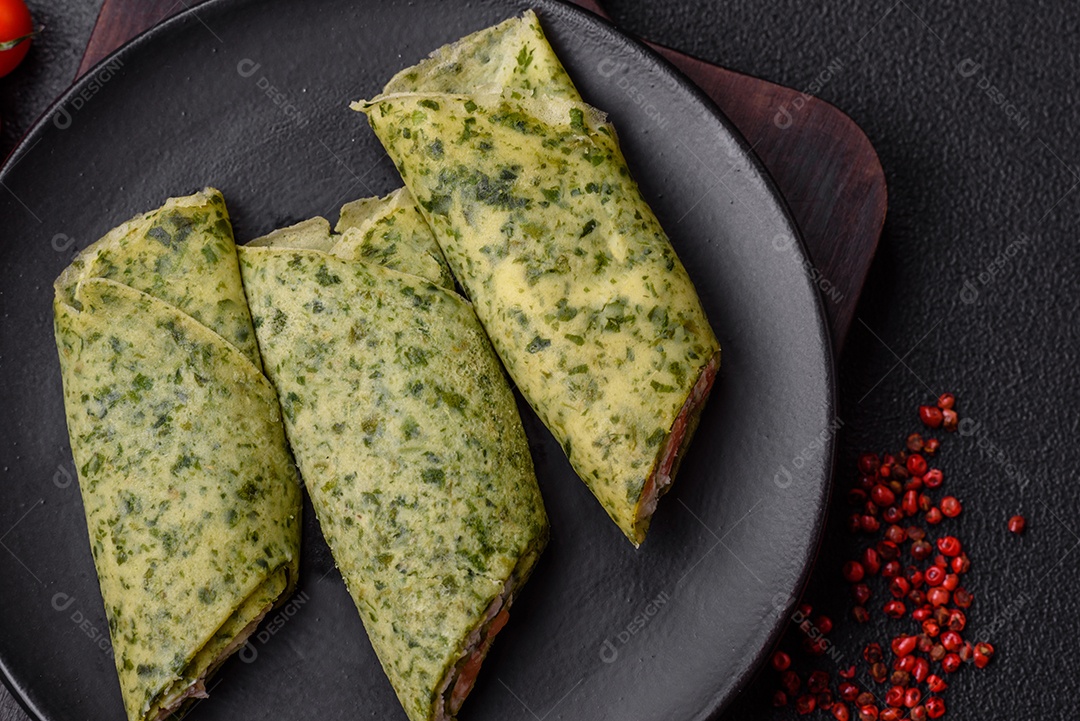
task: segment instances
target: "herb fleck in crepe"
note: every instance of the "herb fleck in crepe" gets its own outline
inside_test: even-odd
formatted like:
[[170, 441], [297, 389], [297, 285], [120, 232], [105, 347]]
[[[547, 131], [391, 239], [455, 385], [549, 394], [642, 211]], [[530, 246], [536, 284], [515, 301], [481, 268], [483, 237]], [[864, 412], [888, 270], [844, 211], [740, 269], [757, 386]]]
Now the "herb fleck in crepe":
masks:
[[547, 523], [524, 433], [503, 371], [470, 305], [453, 291], [441, 252], [406, 190], [387, 198], [353, 202], [343, 208], [338, 236], [321, 217], [281, 230], [240, 248], [241, 269], [267, 371], [282, 399], [287, 433], [326, 538], [389, 680], [411, 721], [447, 718], [458, 711], [494, 636], [507, 620], [507, 608], [531, 571], [547, 539]]
[[438, 50], [430, 58], [397, 74], [375, 100], [353, 104], [367, 117], [417, 202], [513, 380], [559, 441], [576, 470], [612, 518], [635, 545], [643, 540], [658, 498], [671, 481], [718, 369], [719, 347], [689, 277], [630, 174], [612, 128], [598, 111], [582, 102], [542, 32], [532, 12]]
[[204, 678], [243, 643], [269, 608], [292, 591], [298, 571], [300, 489], [285, 444], [276, 394], [264, 376], [241, 284], [232, 233], [223, 199], [217, 191], [210, 190], [188, 197], [169, 200], [162, 208], [124, 224], [84, 251], [57, 280], [54, 310], [70, 438], [126, 712], [131, 721], [165, 718], [187, 699], [206, 696]]

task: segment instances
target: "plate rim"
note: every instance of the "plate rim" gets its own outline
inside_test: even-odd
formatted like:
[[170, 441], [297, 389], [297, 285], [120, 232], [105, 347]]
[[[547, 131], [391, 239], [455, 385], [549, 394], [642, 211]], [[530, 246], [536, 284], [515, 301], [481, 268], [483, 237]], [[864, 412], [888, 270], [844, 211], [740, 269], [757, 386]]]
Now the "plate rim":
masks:
[[[705, 92], [665, 57], [642, 40], [620, 29], [612, 21], [567, 0], [529, 0], [535, 3], [542, 22], [544, 5], [558, 7], [561, 11], [590, 23], [622, 43], [704, 107], [735, 142], [740, 156], [758, 175], [794, 239], [794, 244], [804, 263], [811, 262], [801, 231], [794, 218], [787, 200], [780, 192], [773, 178], [742, 133]], [[718, 718], [757, 674], [784, 631], [794, 608], [805, 590], [821, 547], [832, 492], [837, 452], [837, 433], [830, 433], [822, 456], [823, 474], [817, 480], [816, 513], [810, 541], [799, 560], [800, 572], [783, 605], [776, 605], [769, 630], [765, 642], [756, 653], [740, 660], [729, 682], [710, 694], [708, 705], [692, 718], [702, 721]], [[197, 11], [219, 12], [233, 6], [252, 4], [254, 0], [206, 0], [188, 6], [135, 36], [107, 55], [81, 75], [38, 116], [0, 165], [0, 183], [7, 187], [4, 181], [14, 168], [37, 144], [34, 138], [43, 134], [56, 112], [94, 80], [98, 71], [115, 60], [137, 52], [177, 28], [194, 22], [203, 23]], [[828, 417], [835, 417], [837, 407], [836, 356], [821, 293], [803, 273], [795, 273], [814, 299], [814, 332], [823, 350], [826, 393], [824, 409]], [[7, 659], [0, 655], [0, 680], [25, 713], [36, 721], [50, 721], [33, 704], [14, 679]]]

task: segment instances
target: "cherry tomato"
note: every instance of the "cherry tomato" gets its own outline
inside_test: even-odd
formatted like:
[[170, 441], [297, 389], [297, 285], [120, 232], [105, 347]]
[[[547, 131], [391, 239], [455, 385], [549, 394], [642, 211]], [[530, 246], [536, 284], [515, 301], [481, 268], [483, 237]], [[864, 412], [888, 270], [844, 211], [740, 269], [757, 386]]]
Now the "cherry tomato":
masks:
[[0, 0], [0, 77], [7, 75], [23, 60], [29, 49], [31, 37], [34, 33], [32, 19], [24, 0]]

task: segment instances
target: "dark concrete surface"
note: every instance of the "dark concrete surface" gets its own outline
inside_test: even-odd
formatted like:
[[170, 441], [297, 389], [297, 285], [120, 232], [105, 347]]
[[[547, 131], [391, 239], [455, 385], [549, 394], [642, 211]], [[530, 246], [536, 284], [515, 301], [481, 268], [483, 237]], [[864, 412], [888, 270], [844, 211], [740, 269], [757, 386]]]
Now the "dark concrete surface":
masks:
[[[1080, 377], [1080, 247], [1076, 224], [1080, 201], [1080, 90], [1080, 21], [1072, 3], [938, 3], [921, 0], [814, 2], [739, 0], [723, 3], [609, 0], [607, 7], [621, 27], [720, 64], [817, 94], [847, 112], [863, 127], [878, 150], [889, 184], [890, 209], [880, 249], [843, 357], [840, 361], [839, 461], [830, 526], [806, 599], [834, 618], [836, 655], [802, 667], [833, 671], [857, 660], [865, 643], [905, 631], [911, 622], [885, 621], [879, 610], [888, 593], [879, 587], [872, 602], [873, 623], [857, 626], [838, 567], [867, 543], [845, 531], [845, 491], [855, 479], [854, 461], [859, 451], [899, 449], [907, 433], [919, 429], [914, 408], [946, 390], [958, 394], [961, 414], [978, 424], [970, 435], [946, 435], [937, 463], [946, 473], [946, 489], [964, 502], [964, 514], [940, 528], [962, 536], [973, 562], [965, 583], [976, 594], [965, 636], [994, 643], [998, 655], [984, 671], [966, 667], [949, 679], [947, 719], [1072, 718], [1080, 681], [1072, 660], [1080, 633], [1080, 495], [1069, 451], [1077, 436]], [[34, 0], [31, 11], [48, 29], [19, 71], [0, 81], [1, 156], [73, 78], [100, 3]], [[726, 719], [793, 718], [768, 706], [776, 676], [766, 669], [735, 703]], [[1006, 532], [1006, 520], [1015, 513], [1027, 515], [1029, 531], [1020, 538]], [[24, 718], [0, 690], [0, 721]]]

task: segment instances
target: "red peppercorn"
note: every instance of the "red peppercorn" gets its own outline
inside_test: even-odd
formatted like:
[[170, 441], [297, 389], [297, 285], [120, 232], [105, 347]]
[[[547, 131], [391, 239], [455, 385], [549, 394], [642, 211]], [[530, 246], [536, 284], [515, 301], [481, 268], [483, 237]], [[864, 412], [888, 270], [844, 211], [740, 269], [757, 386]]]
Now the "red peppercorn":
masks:
[[928, 605], [924, 605], [912, 612], [912, 618], [917, 622], [922, 622], [930, 618], [932, 614], [932, 607]]
[[925, 707], [921, 704], [910, 709], [908, 717], [909, 721], [925, 721], [927, 717]]
[[941, 587], [951, 592], [957, 588], [959, 583], [959, 575], [952, 573], [947, 573]]
[[858, 707], [858, 721], [879, 721], [879, 716], [877, 707], [869, 704]]
[[975, 645], [974, 650], [974, 663], [977, 668], [984, 668], [990, 661], [994, 654], [994, 649], [992, 645], [988, 643], [980, 643]]
[[880, 465], [880, 460], [876, 454], [872, 453], [864, 453], [859, 456], [857, 463], [858, 470], [864, 475], [870, 475], [876, 473]]
[[896, 599], [904, 598], [911, 591], [910, 584], [907, 579], [901, 576], [897, 576], [890, 581], [889, 590]]
[[906, 656], [910, 654], [915, 650], [917, 641], [916, 636], [898, 636], [891, 641], [891, 649], [896, 656]]
[[852, 614], [854, 619], [861, 624], [868, 622], [870, 619], [869, 611], [863, 606], [854, 606], [852, 609]]
[[970, 560], [966, 553], [962, 553], [958, 556], [951, 559], [950, 566], [954, 572], [954, 573], [961, 574], [967, 573], [970, 569]]
[[873, 533], [878, 531], [880, 527], [880, 524], [876, 518], [872, 515], [864, 515], [860, 517], [860, 527], [863, 532], [868, 533]]
[[914, 476], [923, 476], [927, 470], [927, 464], [924, 457], [918, 453], [914, 453], [906, 460], [906, 469]]
[[942, 568], [936, 565], [929, 566], [924, 573], [924, 579], [928, 586], [934, 587], [940, 585], [944, 580], [946, 573]]
[[888, 540], [882, 540], [877, 543], [875, 547], [879, 557], [886, 561], [897, 559], [899, 556], [900, 550], [897, 544]]
[[[916, 657], [912, 655], [908, 655], [902, 657], [896, 658], [893, 665], [894, 669], [905, 674], [909, 673], [914, 667]], [[897, 682], [896, 685], [906, 685], [909, 679], [905, 679], [904, 683]]]
[[947, 652], [941, 644], [934, 644], [928, 652], [929, 659], [932, 661], [937, 662], [941, 661], [945, 656]]
[[900, 544], [907, 540], [907, 535], [906, 530], [898, 525], [893, 524], [888, 527], [885, 532], [886, 539], [895, 544]]
[[821, 656], [828, 650], [828, 646], [825, 640], [821, 638], [815, 639], [808, 637], [803, 639], [802, 646], [805, 653], [812, 656]]
[[939, 523], [943, 520], [943, 515], [939, 508], [933, 507], [926, 512], [925, 518], [926, 522], [932, 525], [935, 525]]
[[778, 671], [781, 672], [788, 670], [791, 664], [791, 660], [790, 655], [782, 651], [776, 651], [773, 655], [771, 661], [773, 668]]
[[837, 721], [850, 721], [850, 713], [847, 705], [841, 702], [835, 702], [830, 709], [832, 714]]
[[922, 477], [912, 477], [904, 483], [903, 488], [904, 491], [909, 491], [913, 490], [918, 491], [922, 489], [924, 484]]
[[966, 625], [966, 617], [964, 613], [958, 609], [951, 609], [948, 613], [947, 618], [944, 625], [951, 630], [959, 632], [963, 630]]
[[884, 613], [891, 618], [896, 619], [902, 618], [906, 612], [906, 607], [900, 600], [890, 600], [884, 605], [883, 610]]
[[912, 588], [918, 588], [922, 586], [924, 582], [924, 577], [923, 572], [912, 566], [909, 566], [905, 573], [906, 576]]
[[896, 506], [890, 506], [882, 511], [882, 519], [887, 523], [896, 524], [903, 520], [904, 514], [900, 508]]
[[1013, 515], [1008, 522], [1008, 530], [1015, 534], [1022, 534], [1025, 529], [1026, 523], [1025, 517], [1021, 515]]
[[929, 662], [924, 658], [916, 658], [915, 664], [912, 670], [912, 675], [916, 682], [920, 683], [924, 681], [928, 678], [930, 667]]
[[950, 564], [949, 559], [943, 554], [938, 554], [934, 557], [933, 564], [944, 570], [948, 568]]
[[939, 697], [931, 697], [926, 700], [925, 707], [927, 717], [933, 719], [939, 718], [945, 714], [945, 705], [943, 700]]
[[789, 696], [793, 696], [797, 693], [801, 686], [801, 680], [797, 673], [793, 670], [783, 671], [780, 681], [780, 685]]
[[873, 503], [879, 507], [883, 508], [892, 505], [895, 501], [895, 495], [889, 487], [883, 484], [877, 484], [871, 490], [870, 497]]
[[795, 710], [800, 715], [806, 715], [812, 713], [816, 707], [816, 699], [811, 695], [805, 694], [798, 697], [795, 702]]
[[939, 693], [945, 690], [948, 686], [946, 682], [939, 676], [935, 674], [932, 674], [927, 677], [926, 682], [929, 690], [934, 693]]
[[884, 663], [879, 662], [871, 665], [868, 672], [872, 679], [873, 679], [878, 683], [884, 683], [887, 677], [888, 671]]
[[908, 709], [918, 705], [921, 698], [921, 692], [916, 688], [908, 688], [904, 695], [903, 703]]
[[940, 631], [940, 626], [933, 618], [928, 618], [922, 622], [923, 633], [930, 637], [935, 637], [939, 635]]
[[863, 579], [865, 574], [865, 570], [861, 563], [857, 561], [849, 561], [844, 564], [842, 572], [844, 579], [850, 583], [857, 583]]
[[969, 608], [973, 599], [971, 593], [961, 586], [953, 592], [953, 603], [960, 608]]
[[857, 697], [855, 702], [857, 706], [861, 707], [864, 706], [870, 706], [874, 704], [876, 697], [868, 691], [862, 691]]
[[917, 650], [921, 653], [928, 653], [934, 646], [934, 640], [930, 637], [924, 634], [918, 635]]
[[906, 440], [906, 445], [907, 449], [913, 452], [920, 452], [923, 448], [923, 437], [918, 433], [910, 433]]
[[941, 426], [944, 419], [942, 410], [934, 406], [922, 405], [918, 410], [920, 419], [925, 426], [932, 428], [937, 428]]
[[861, 523], [861, 514], [855, 513], [848, 517], [847, 527], [850, 533], [857, 533], [862, 530]]
[[909, 540], [914, 541], [920, 541], [925, 539], [926, 535], [926, 531], [922, 528], [918, 526], [909, 526], [906, 530]]
[[923, 447], [923, 452], [927, 454], [932, 455], [940, 448], [940, 441], [935, 438], [928, 438], [924, 440]]
[[918, 499], [919, 495], [916, 490], [907, 490], [902, 498], [901, 507], [904, 513], [909, 516], [914, 516], [918, 511]]
[[943, 670], [947, 673], [952, 673], [958, 670], [962, 662], [959, 656], [955, 653], [947, 653], [943, 658], [941, 662]]
[[960, 541], [956, 538], [952, 536], [945, 536], [937, 540], [937, 547], [940, 552], [946, 556], [950, 557], [954, 557], [959, 555], [962, 549]]
[[948, 630], [941, 634], [941, 644], [949, 651], [957, 651], [964, 642], [959, 633], [951, 630]]
[[930, 557], [933, 552], [933, 546], [927, 541], [923, 540], [919, 540], [912, 543], [910, 550], [912, 557], [916, 560], [922, 561]]
[[[906, 671], [897, 669], [893, 671], [889, 678], [890, 685], [891, 684], [905, 687], [910, 684], [910, 674]], [[912, 657], [906, 657], [902, 659], [897, 660], [905, 660]]]
[[862, 557], [862, 564], [867, 575], [874, 575], [878, 573], [880, 569], [881, 563], [880, 559], [876, 550], [872, 547], [864, 550]]
[[847, 494], [847, 500], [850, 505], [858, 507], [864, 504], [867, 499], [866, 491], [859, 488], [851, 488]]
[[940, 409], [944, 410], [953, 409], [955, 404], [955, 396], [950, 393], [942, 393], [939, 397], [937, 404]]
[[943, 482], [943, 472], [939, 469], [930, 469], [923, 476], [923, 481], [927, 488], [934, 489], [940, 486]]
[[821, 635], [827, 635], [833, 630], [833, 623], [831, 618], [825, 615], [819, 615], [814, 620], [814, 627], [815, 625]]
[[882, 577], [891, 579], [900, 576], [901, 566], [898, 560], [891, 560], [882, 567], [881, 573]]
[[777, 708], [786, 706], [788, 702], [788, 698], [786, 693], [782, 690], [778, 690], [774, 692], [772, 702], [774, 707], [778, 707]]
[[838, 675], [842, 678], [849, 680], [854, 678], [856, 673], [856, 668], [854, 664], [853, 664], [844, 669], [838, 670]]
[[862, 654], [865, 661], [870, 664], [877, 663], [883, 659], [883, 650], [880, 644], [873, 642], [865, 647]]
[[886, 708], [881, 711], [879, 718], [879, 721], [900, 721], [902, 715], [899, 709], [895, 708]]
[[857, 604], [861, 605], [865, 605], [871, 597], [871, 589], [866, 583], [859, 583], [852, 586], [852, 595]]
[[957, 430], [959, 420], [957, 412], [948, 408], [947, 410], [942, 410], [942, 428], [947, 431], [952, 432]]
[[851, 702], [855, 700], [859, 693], [858, 687], [856, 684], [849, 681], [843, 681], [838, 686], [838, 695], [845, 701]]
[[974, 654], [974, 649], [971, 643], [965, 641], [957, 652], [963, 662], [971, 660]]
[[945, 496], [940, 503], [940, 508], [943, 515], [950, 518], [958, 516], [962, 510], [962, 506], [958, 499], [952, 496]]
[[895, 708], [897, 708], [903, 705], [905, 689], [900, 686], [892, 686], [886, 693], [885, 701], [888, 706]]
[[824, 671], [815, 671], [811, 673], [807, 682], [807, 688], [808, 692], [817, 695], [827, 690], [829, 683], [829, 674]]
[[931, 588], [927, 592], [927, 601], [933, 606], [938, 607], [943, 606], [949, 603], [950, 596], [950, 592], [941, 586]]

